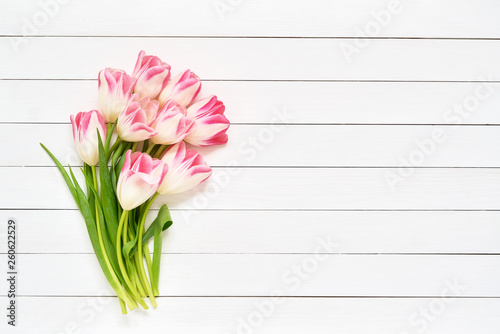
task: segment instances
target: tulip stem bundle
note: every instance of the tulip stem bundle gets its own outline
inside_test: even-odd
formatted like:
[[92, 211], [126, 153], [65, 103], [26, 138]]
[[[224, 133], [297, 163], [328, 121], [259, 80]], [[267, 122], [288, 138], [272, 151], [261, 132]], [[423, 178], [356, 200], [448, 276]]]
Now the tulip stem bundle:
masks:
[[[75, 200], [86, 221], [90, 238], [104, 274], [119, 298], [122, 312], [127, 314], [127, 307], [131, 310], [137, 308], [138, 304], [145, 309], [149, 308], [142, 297], [148, 297], [153, 307], [158, 306], [155, 298], [158, 294], [158, 282], [154, 280], [159, 274], [159, 258], [161, 254], [161, 248], [156, 247], [152, 262], [147, 241], [152, 237], [158, 242], [161, 236], [157, 231], [164, 231], [173, 224], [166, 205], [162, 206], [157, 218], [151, 225], [145, 234], [145, 221], [152, 204], [160, 193], [155, 193], [143, 206], [129, 210], [121, 210], [120, 218], [115, 231], [111, 230], [113, 217], [109, 206], [110, 198], [114, 199], [116, 213], [116, 184], [111, 183], [111, 173], [120, 167], [120, 163], [127, 158], [127, 154], [117, 155], [118, 149], [113, 156], [113, 164], [108, 168], [107, 164], [109, 153], [105, 149], [99, 137], [99, 160], [104, 164], [99, 166], [101, 183], [99, 190], [97, 167], [86, 164], [82, 170], [89, 193], [85, 196], [70, 167], [70, 177], [56, 158], [46, 147], [42, 146], [55, 162], [64, 177], [71, 192], [76, 194]], [[126, 147], [131, 143], [121, 142], [119, 147]], [[144, 261], [148, 267], [149, 278], [146, 273]], [[111, 136], [108, 132], [106, 143]], [[155, 267], [152, 263], [158, 263]]]
[[[99, 73], [99, 100], [100, 110], [82, 112], [70, 117], [76, 149], [84, 163], [81, 169], [86, 185], [85, 192], [79, 184], [70, 166], [67, 171], [52, 153], [42, 144], [43, 148], [55, 163], [84, 219], [92, 246], [104, 275], [117, 295], [122, 313], [140, 307], [149, 309], [144, 299], [148, 298], [153, 307], [158, 306], [155, 297], [159, 295], [159, 277], [162, 248], [162, 233], [173, 224], [167, 204], [161, 205], [156, 217], [146, 229], [146, 219], [153, 204], [160, 194], [174, 194], [190, 190], [210, 177], [212, 171], [198, 152], [187, 148], [186, 143], [196, 146], [208, 146], [225, 144], [228, 138], [226, 133], [230, 123], [224, 115], [225, 107], [214, 95], [195, 101], [201, 87], [201, 80], [189, 69], [170, 80], [170, 66], [154, 56], [148, 56], [141, 50], [132, 77], [122, 70], [107, 68]], [[149, 240], [153, 238], [153, 253], [151, 257]]]

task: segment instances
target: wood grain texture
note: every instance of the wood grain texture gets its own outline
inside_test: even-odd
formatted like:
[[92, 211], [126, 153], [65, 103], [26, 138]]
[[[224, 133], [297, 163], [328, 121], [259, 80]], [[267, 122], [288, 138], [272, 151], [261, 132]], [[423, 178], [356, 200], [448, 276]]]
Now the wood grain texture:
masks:
[[[173, 66], [172, 71], [174, 75], [190, 68], [203, 79], [221, 80], [318, 80], [437, 81], [477, 81], [498, 80], [500, 73], [497, 62], [500, 52], [500, 44], [495, 40], [438, 40], [416, 39], [384, 39], [372, 41], [371, 45], [348, 59], [341, 48], [347, 43], [354, 43], [354, 39], [314, 39], [224, 38], [168, 38], [64, 37], [27, 37], [22, 49], [12, 49], [8, 37], [0, 37], [0, 47], [7, 51], [0, 54], [0, 63], [11, 64], [0, 71], [0, 79], [95, 79], [101, 69], [111, 66], [129, 71], [133, 69], [138, 52], [142, 49], [159, 56]], [[33, 56], [38, 60], [33, 63]]]
[[[444, 254], [500, 254], [500, 244], [497, 237], [500, 232], [500, 212], [478, 211], [259, 211], [255, 210], [235, 211], [193, 211], [171, 210], [174, 226], [166, 233], [163, 246], [163, 253], [203, 253], [207, 254], [232, 253], [274, 254], [293, 253], [313, 253], [310, 243], [322, 236], [330, 236], [337, 246], [334, 253], [362, 253], [385, 254], [390, 253], [409, 254], [413, 253]], [[10, 210], [0, 212], [0, 217], [3, 221], [15, 216], [18, 223], [18, 231], [22, 241], [17, 249], [21, 253], [93, 253], [83, 219], [78, 210]], [[156, 215], [156, 209], [149, 215], [148, 224]], [[330, 253], [325, 249], [319, 249], [319, 253]], [[41, 238], [51, 242], [40, 242]]]
[[[411, 175], [392, 188], [386, 180], [398, 170], [391, 168], [214, 168], [213, 176], [206, 182], [195, 189], [180, 194], [168, 196], [160, 196], [153, 206], [157, 208], [160, 203], [168, 202], [169, 207], [177, 209], [262, 209], [277, 210], [281, 209], [338, 210], [400, 210], [498, 210], [500, 201], [500, 169], [415, 169]], [[22, 168], [0, 167], [0, 183], [10, 190], [0, 193], [1, 209], [32, 209], [34, 204], [41, 209], [65, 209], [77, 208], [56, 167], [28, 167]], [[83, 177], [79, 177], [81, 183]]]
[[[440, 124], [500, 124], [500, 83], [428, 82], [295, 82], [255, 81], [204, 81], [200, 96], [215, 95], [226, 104], [226, 114], [232, 124], [244, 123], [297, 124]], [[0, 122], [11, 123], [69, 123], [69, 115], [85, 110], [98, 109], [97, 94], [97, 80], [12, 80], [4, 81], [0, 80], [0, 89], [3, 93], [3, 104], [6, 112], [0, 113]], [[474, 98], [478, 99], [480, 103], [474, 108]], [[28, 91], [31, 98], [24, 98]]]
[[[444, 288], [453, 286], [457, 289], [453, 295], [464, 297], [500, 297], [500, 287], [496, 283], [500, 278], [500, 256], [448, 255], [365, 255], [315, 254], [315, 250], [321, 248], [335, 250], [335, 244], [330, 241], [328, 236], [322, 236], [312, 240], [305, 240], [313, 254], [171, 254], [161, 258], [160, 296], [271, 296], [277, 288], [286, 296], [391, 296], [395, 297], [438, 296]], [[24, 266], [18, 282], [18, 296], [42, 295], [47, 296], [87, 296], [108, 288], [108, 283], [102, 274], [96, 275], [100, 268], [94, 254], [19, 254], [19, 261]], [[0, 291], [7, 291], [7, 281], [3, 279]], [[105, 295], [113, 296], [114, 292], [110, 290]]]
[[[490, 38], [498, 38], [500, 29], [496, 14], [499, 8], [498, 2], [491, 0], [469, 0], [457, 2], [449, 0], [436, 2], [424, 0], [398, 1], [376, 0], [342, 0], [333, 2], [317, 0], [309, 1], [303, 0], [291, 2], [282, 0], [269, 2], [264, 0], [250, 1], [166, 1], [156, 0], [143, 4], [133, 0], [101, 2], [97, 0], [78, 2], [61, 1], [62, 5], [45, 6], [46, 10], [35, 0], [20, 2], [7, 2], [1, 15], [0, 34], [11, 35], [146, 36], [258, 36], [281, 37], [288, 36], [349, 37], [366, 34], [377, 37]], [[38, 12], [51, 14], [47, 20], [37, 17]], [[34, 23], [32, 29], [26, 21]]]
[[[500, 323], [499, 317], [500, 299], [454, 299], [448, 300], [415, 298], [405, 299], [383, 298], [284, 298], [270, 311], [260, 311], [262, 304], [268, 305], [269, 298], [174, 298], [162, 297], [158, 299], [159, 308], [149, 312], [137, 311], [125, 317], [116, 314], [119, 307], [117, 298], [103, 298], [98, 290], [93, 297], [44, 297], [21, 297], [17, 302], [25, 315], [19, 323], [18, 330], [26, 330], [34, 334], [80, 330], [84, 333], [108, 332], [117, 331], [128, 334], [136, 333], [137, 328], [157, 328], [169, 333], [190, 333], [225, 334], [244, 333], [244, 323], [258, 324], [249, 328], [260, 333], [271, 334], [284, 331], [294, 334], [300, 334], [311, 331], [318, 334], [343, 333], [362, 334], [377, 331], [388, 333], [412, 333], [425, 328], [425, 333], [438, 334], [450, 331], [457, 334], [468, 334], [472, 332], [478, 332], [486, 334], [496, 334]], [[434, 321], [422, 321], [426, 318], [417, 312], [422, 309], [430, 311], [430, 307], [436, 308], [445, 304], [444, 309]], [[5, 304], [6, 298], [0, 296], [0, 302]], [[0, 325], [2, 330], [7, 327], [3, 321]], [[58, 309], [58, 314], [54, 317], [54, 309]], [[258, 313], [262, 315], [263, 320], [259, 321]]]
[[[310, 125], [233, 125], [227, 130], [230, 139], [227, 145], [204, 148], [196, 148], [211, 166], [232, 166], [236, 162], [238, 166], [339, 167], [397, 167], [401, 165], [420, 167], [500, 167], [500, 156], [496, 155], [497, 148], [490, 143], [500, 142], [500, 132], [497, 127], [471, 126], [464, 127], [454, 126], [437, 126], [347, 125], [326, 125], [322, 126]], [[74, 148], [70, 124], [0, 124], [0, 132], [10, 140], [0, 142], [0, 151], [6, 153], [0, 162], [0, 166], [52, 166], [53, 162], [41, 148], [39, 142], [44, 143], [65, 165], [82, 166], [82, 162]], [[12, 142], [20, 143], [13, 147]]]
[[[413, 0], [263, 1], [218, 0], [162, 1], [106, 1], [31, 0], [3, 2], [0, 17], [0, 90], [3, 102], [0, 108], [0, 220], [16, 219], [18, 230], [18, 329], [0, 322], [0, 333], [56, 333], [145, 332], [243, 334], [300, 333], [497, 334], [500, 323], [500, 242], [500, 162], [496, 148], [500, 140], [499, 2], [492, 0], [439, 1]], [[231, 124], [229, 143], [223, 148], [199, 150], [214, 168], [214, 176], [202, 186], [185, 194], [159, 198], [171, 206], [174, 226], [165, 233], [158, 309], [121, 316], [117, 300], [104, 279], [91, 248], [83, 222], [56, 168], [37, 144], [44, 141], [65, 164], [81, 165], [70, 136], [69, 115], [97, 107], [97, 71], [109, 66], [131, 71], [141, 48], [171, 64], [174, 75], [189, 67], [203, 79], [202, 96], [215, 94], [225, 103]], [[443, 130], [447, 138], [413, 168], [400, 167], [430, 146], [422, 146], [436, 130]], [[7, 280], [0, 280], [0, 304], [6, 305]], [[7, 249], [0, 249], [0, 262], [5, 263]], [[274, 304], [273, 294], [289, 296]], [[5, 228], [0, 229], [0, 246], [6, 238]]]

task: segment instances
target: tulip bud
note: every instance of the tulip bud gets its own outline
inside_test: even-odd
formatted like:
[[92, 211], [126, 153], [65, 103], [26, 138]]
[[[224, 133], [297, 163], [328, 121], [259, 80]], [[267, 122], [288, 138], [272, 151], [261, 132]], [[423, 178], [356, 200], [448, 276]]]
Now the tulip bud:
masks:
[[191, 103], [198, 94], [201, 88], [201, 82], [199, 77], [195, 74], [189, 70], [187, 70], [177, 76], [170, 81], [160, 94], [158, 100], [162, 106], [167, 100], [171, 99], [183, 106], [186, 107]]
[[131, 210], [142, 204], [157, 192], [159, 186], [163, 181], [168, 170], [167, 164], [160, 160], [151, 158], [148, 154], [138, 152], [132, 153], [130, 149], [126, 153], [124, 163], [117, 184], [117, 196], [121, 207], [125, 210]]
[[148, 97], [152, 99], [156, 98], [158, 95], [168, 83], [170, 79], [170, 65], [161, 61], [159, 57], [148, 55], [142, 50], [139, 54], [132, 76], [138, 80], [135, 86], [134, 93], [138, 94], [141, 97]]
[[186, 117], [186, 109], [172, 100], [168, 100], [158, 113], [155, 120], [152, 122], [151, 127], [155, 129], [157, 133], [152, 139], [153, 143], [167, 145], [173, 144], [183, 140], [188, 135], [193, 131], [195, 125], [194, 121]]
[[125, 141], [134, 142], [139, 142], [148, 139], [157, 134], [157, 133], [154, 129], [150, 127], [151, 122], [155, 119], [159, 104], [156, 100], [151, 100], [147, 97], [139, 99], [134, 95], [127, 106], [124, 111], [121, 112], [117, 122], [117, 131], [120, 138]]
[[71, 115], [70, 118], [72, 126], [74, 140], [77, 152], [78, 152], [84, 162], [91, 166], [95, 166], [98, 162], [99, 158], [98, 145], [98, 130], [103, 139], [106, 137], [106, 128], [103, 116], [96, 110], [92, 110], [88, 112], [80, 112], [75, 116]]
[[132, 95], [133, 90], [136, 83], [136, 79], [131, 77], [124, 72], [126, 71], [110, 68], [106, 68], [99, 73], [99, 87], [98, 92], [100, 109], [104, 116], [104, 119], [108, 122], [114, 122], [120, 113], [123, 111]]
[[195, 103], [187, 109], [187, 116], [195, 121], [196, 127], [184, 140], [189, 143], [196, 146], [205, 146], [218, 145], [227, 143], [228, 139], [226, 132], [230, 124], [228, 120], [224, 115], [225, 107], [221, 101], [217, 100], [217, 96], [210, 96]]
[[193, 188], [204, 181], [209, 178], [212, 172], [211, 168], [206, 164], [201, 155], [194, 150], [188, 149], [187, 151], [185, 142], [180, 142], [170, 147], [169, 147], [162, 157], [161, 160], [169, 166], [169, 169], [163, 181], [158, 190], [158, 193], [163, 194], [171, 194], [183, 192]]

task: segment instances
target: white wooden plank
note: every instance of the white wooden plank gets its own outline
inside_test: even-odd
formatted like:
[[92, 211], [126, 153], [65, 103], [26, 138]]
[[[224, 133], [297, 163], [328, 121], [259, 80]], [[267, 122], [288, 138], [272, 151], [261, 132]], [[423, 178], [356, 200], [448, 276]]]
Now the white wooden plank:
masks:
[[[0, 167], [0, 220], [12, 217], [18, 220], [19, 302], [17, 331], [1, 323], [0, 332], [44, 333], [162, 331], [177, 333], [423, 333], [496, 333], [499, 326], [499, 230], [500, 170], [494, 144], [500, 140], [496, 126], [413, 126], [409, 124], [500, 124], [498, 59], [500, 55], [498, 10], [500, 3], [490, 0], [433, 3], [425, 0], [401, 1], [401, 11], [385, 19], [381, 16], [392, 2], [387, 0], [266, 2], [229, 0], [168, 2], [156, 0], [138, 6], [134, 0], [69, 2], [61, 0], [5, 2], [0, 13], [0, 63], [0, 91], [4, 92], [0, 123], [32, 123], [1, 125], [0, 166], [43, 166], [39, 167]], [[176, 224], [165, 236], [163, 267], [159, 309], [122, 316], [115, 297], [96, 298], [84, 296], [113, 296], [92, 253], [82, 220], [59, 174], [38, 146], [39, 141], [47, 142], [60, 157], [73, 165], [78, 160], [72, 147], [67, 115], [96, 107], [96, 73], [107, 65], [131, 70], [139, 49], [155, 53], [173, 65], [174, 74], [189, 66], [204, 79], [204, 94], [217, 94], [226, 104], [232, 123], [262, 123], [256, 125], [234, 124], [230, 131], [231, 141], [225, 148], [202, 150], [212, 166], [248, 166], [244, 168], [215, 168], [214, 178], [196, 191], [168, 198]], [[435, 128], [444, 128], [449, 138], [421, 166], [461, 168], [406, 169], [365, 167], [395, 167], [417, 148], [414, 139], [422, 140]], [[299, 123], [284, 127], [253, 159], [241, 151], [241, 146], [276, 123]], [[240, 320], [262, 311], [261, 307], [277, 289], [289, 297], [262, 318], [264, 323], [242, 329]], [[289, 272], [312, 261], [315, 251], [329, 254], [294, 288]], [[469, 117], [450, 112], [477, 101]], [[459, 285], [458, 298], [439, 298], [452, 285]], [[332, 248], [318, 249], [318, 237], [334, 241]], [[365, 39], [356, 38], [370, 25], [378, 30]], [[28, 24], [52, 11], [46, 21], [26, 30]], [[394, 189], [387, 183], [387, 176], [402, 177]], [[305, 152], [304, 137], [318, 144]], [[0, 295], [6, 296], [6, 279], [0, 280]], [[222, 4], [230, 7], [223, 15], [215, 9]], [[349, 58], [342, 51], [349, 47], [356, 51]], [[490, 93], [487, 98], [478, 98], [479, 90]], [[45, 37], [41, 36], [107, 36], [111, 37]], [[330, 296], [353, 296], [357, 298], [326, 298]], [[308, 166], [354, 168], [301, 168]], [[366, 125], [346, 127], [342, 123]]]
[[22, 50], [13, 49], [8, 38], [3, 36], [0, 40], [0, 47], [7, 50], [0, 54], [0, 63], [9, 64], [0, 71], [0, 79], [95, 79], [99, 71], [106, 67], [122, 68], [128, 71], [132, 70], [139, 50], [143, 49], [152, 54], [156, 54], [172, 65], [174, 75], [189, 67], [203, 79], [222, 80], [388, 80], [463, 81], [491, 80], [500, 77], [497, 60], [500, 55], [500, 43], [494, 40], [465, 40], [385, 39], [373, 41], [369, 47], [352, 57], [347, 57], [342, 50], [346, 43], [354, 43], [354, 39], [306, 39], [230, 38], [202, 39], [198, 38], [90, 38], [60, 37], [28, 38]]
[[[428, 82], [304, 82], [204, 81], [200, 96], [215, 94], [226, 104], [226, 114], [232, 123], [300, 123], [328, 124], [335, 123], [420, 124], [500, 124], [500, 83]], [[69, 115], [81, 111], [98, 108], [96, 86], [97, 80], [80, 81], [34, 80], [0, 80], [0, 90], [3, 94], [3, 108], [5, 112], [0, 112], [0, 122], [69, 122]], [[481, 102], [478, 106], [462, 116], [453, 110], [455, 103], [463, 106], [466, 102], [472, 106], [474, 97]], [[53, 96], [57, 91], [57, 99]]]
[[449, 0], [436, 3], [424, 0], [400, 1], [375, 0], [354, 1], [344, 0], [332, 2], [318, 0], [310, 1], [225, 1], [151, 1], [146, 5], [139, 6], [133, 0], [100, 2], [96, 0], [81, 2], [57, 1], [46, 1], [41, 4], [34, 0], [19, 2], [7, 2], [1, 16], [0, 35], [67, 35], [172, 36], [342, 36], [352, 37], [365, 34], [376, 37], [499, 37], [500, 26], [495, 13], [499, 11], [498, 3], [492, 0], [480, 1], [466, 0], [459, 3]]
[[[127, 334], [137, 333], [137, 329], [170, 333], [198, 333], [211, 334], [258, 333], [269, 334], [282, 333], [299, 334], [310, 332], [321, 334], [341, 333], [362, 334], [379, 332], [388, 333], [413, 333], [424, 330], [430, 334], [452, 333], [457, 334], [479, 333], [486, 334], [496, 334], [500, 324], [499, 315], [500, 301], [496, 299], [433, 299], [413, 298], [409, 299], [379, 298], [289, 298], [277, 299], [278, 304], [273, 303], [269, 298], [173, 298], [163, 297], [158, 299], [159, 306], [154, 310], [143, 311], [135, 310], [124, 317], [120, 314], [118, 302], [115, 298], [102, 298], [98, 292], [95, 297], [68, 297], [64, 298], [50, 297], [22, 297], [18, 299], [18, 322], [16, 328], [8, 327], [5, 320], [0, 325], [1, 330], [5, 333], [28, 332], [33, 334], [64, 333], [79, 330], [83, 333], [116, 332]], [[430, 311], [432, 321], [425, 318], [418, 310]], [[270, 305], [269, 310], [258, 308], [261, 304]], [[8, 300], [4, 297], [0, 297], [0, 301], [4, 306]], [[439, 313], [431, 312], [435, 308]], [[56, 309], [58, 316], [53, 316]]]
[[[472, 126], [463, 127], [453, 126], [443, 126], [438, 128], [434, 126], [354, 125], [295, 125], [291, 126], [273, 125], [234, 125], [228, 130], [229, 140], [228, 144], [221, 147], [196, 148], [212, 166], [231, 166], [235, 160], [241, 166], [307, 166], [366, 167], [377, 166], [387, 167], [398, 166], [406, 160], [408, 165], [422, 167], [500, 167], [500, 159], [496, 146], [491, 144], [500, 142], [500, 131], [498, 127]], [[40, 142], [47, 146], [62, 162], [73, 166], [82, 165], [73, 143], [70, 124], [0, 124], [0, 133], [10, 140], [0, 142], [0, 151], [6, 153], [0, 161], [0, 166], [53, 166], [53, 162], [40, 147]]]
[[[387, 177], [398, 177], [398, 168], [215, 168], [212, 177], [206, 182], [193, 190], [177, 195], [161, 196], [153, 207], [168, 201], [170, 208], [183, 209], [338, 209], [373, 209], [396, 210], [400, 209], [451, 210], [494, 210], [499, 208], [500, 198], [500, 169], [420, 169], [410, 170], [412, 173], [392, 188], [387, 181]], [[76, 207], [56, 167], [1, 167], [0, 172], [0, 182], [7, 190], [0, 193], [1, 208], [8, 209], [37, 208], [56, 209]], [[408, 169], [403, 169], [403, 173], [409, 173]], [[78, 177], [83, 184], [82, 177]]]
[[[437, 296], [449, 284], [456, 286], [461, 297], [499, 297], [500, 256], [448, 255], [358, 255], [313, 254], [317, 248], [335, 249], [335, 245], [330, 242], [328, 236], [323, 236], [307, 241], [312, 254], [170, 254], [162, 257], [160, 281], [160, 296], [271, 296], [274, 289], [280, 289], [285, 296]], [[18, 295], [86, 296], [107, 288], [108, 284], [102, 273], [94, 254], [19, 254]], [[1, 291], [7, 291], [7, 281], [2, 279]], [[114, 295], [111, 290], [105, 295]]]
[[[310, 241], [319, 236], [330, 235], [337, 245], [336, 253], [500, 253], [500, 244], [497, 237], [500, 232], [500, 212], [477, 211], [473, 212], [461, 211], [424, 211], [420, 212], [410, 211], [368, 212], [330, 211], [218, 211], [189, 212], [172, 210], [174, 225], [165, 235], [163, 245], [163, 253], [311, 253]], [[0, 211], [0, 220], [5, 221], [11, 218], [16, 219], [19, 244], [18, 253], [91, 253], [92, 250], [83, 219], [78, 210], [39, 210], [17, 211]], [[0, 240], [6, 240], [4, 230], [0, 232]], [[157, 211], [153, 211], [148, 221], [152, 220]], [[319, 249], [320, 253], [328, 253], [326, 249]], [[186, 220], [188, 214], [190, 219]]]

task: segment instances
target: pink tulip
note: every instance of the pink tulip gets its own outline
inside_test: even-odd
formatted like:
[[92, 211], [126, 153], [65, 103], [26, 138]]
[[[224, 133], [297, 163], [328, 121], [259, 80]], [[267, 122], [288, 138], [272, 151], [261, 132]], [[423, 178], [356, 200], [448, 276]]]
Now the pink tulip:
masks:
[[173, 144], [183, 140], [188, 135], [193, 131], [195, 125], [194, 121], [186, 117], [186, 109], [172, 100], [168, 100], [158, 113], [156, 118], [150, 126], [158, 132], [152, 139], [153, 143], [167, 145]]
[[76, 149], [84, 162], [91, 166], [95, 166], [98, 162], [99, 158], [98, 147], [98, 136], [97, 132], [98, 130], [104, 141], [106, 137], [106, 128], [103, 116], [96, 110], [92, 110], [88, 112], [80, 112], [75, 116], [71, 115], [70, 117]]
[[148, 55], [142, 50], [139, 54], [132, 76], [137, 79], [137, 83], [133, 92], [142, 97], [148, 97], [153, 99], [157, 97], [158, 95], [168, 83], [170, 79], [170, 65], [161, 61], [159, 57]]
[[210, 177], [212, 171], [210, 167], [206, 164], [201, 155], [194, 150], [188, 149], [187, 151], [185, 142], [180, 142], [167, 149], [161, 159], [163, 161], [170, 167], [163, 181], [158, 190], [158, 193], [163, 194], [171, 194], [183, 192], [193, 188]]
[[201, 88], [201, 82], [199, 77], [188, 69], [174, 78], [167, 85], [160, 94], [158, 100], [162, 106], [167, 100], [171, 99], [183, 106], [186, 107], [191, 103], [198, 94]]
[[126, 71], [110, 68], [106, 68], [99, 73], [99, 87], [98, 92], [100, 109], [103, 114], [106, 121], [109, 122], [114, 122], [117, 118], [119, 114], [123, 111], [132, 95], [133, 90], [136, 83], [136, 79], [131, 77], [124, 72]]
[[155, 119], [159, 104], [157, 100], [151, 100], [147, 97], [139, 99], [134, 95], [125, 109], [119, 115], [117, 123], [117, 131], [120, 138], [125, 141], [134, 142], [139, 142], [148, 139], [157, 134], [157, 133], [154, 129], [150, 127], [151, 122]]
[[157, 192], [158, 188], [162, 183], [168, 170], [167, 164], [160, 160], [151, 158], [148, 154], [138, 152], [132, 153], [128, 150], [125, 157], [124, 164], [117, 183], [117, 196], [121, 206], [125, 210], [131, 210], [142, 204]]
[[198, 146], [205, 146], [218, 145], [227, 143], [228, 139], [226, 132], [229, 127], [230, 123], [224, 115], [225, 107], [221, 101], [217, 100], [217, 96], [210, 96], [195, 103], [187, 109], [187, 116], [195, 121], [196, 127], [184, 140], [193, 145]]

